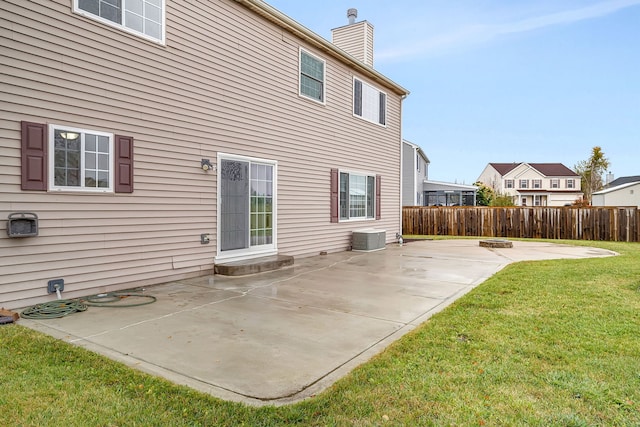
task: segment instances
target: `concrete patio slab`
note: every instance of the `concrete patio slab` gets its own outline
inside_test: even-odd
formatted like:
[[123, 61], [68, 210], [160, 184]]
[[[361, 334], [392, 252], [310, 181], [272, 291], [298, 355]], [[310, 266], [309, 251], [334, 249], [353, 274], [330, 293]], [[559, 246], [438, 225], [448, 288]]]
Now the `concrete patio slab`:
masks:
[[256, 405], [289, 403], [314, 395], [466, 293], [512, 261], [613, 256], [613, 252], [594, 248], [516, 241], [511, 248], [481, 248], [476, 240], [439, 240], [413, 242], [403, 246], [389, 245], [386, 250], [374, 252], [346, 252], [297, 260], [294, 266], [281, 270], [240, 277], [208, 276], [154, 286], [141, 291], [158, 298], [154, 304], [133, 308], [91, 307], [87, 311], [59, 319], [41, 320], [21, 319], [21, 324], [100, 353], [131, 366], [225, 399]]

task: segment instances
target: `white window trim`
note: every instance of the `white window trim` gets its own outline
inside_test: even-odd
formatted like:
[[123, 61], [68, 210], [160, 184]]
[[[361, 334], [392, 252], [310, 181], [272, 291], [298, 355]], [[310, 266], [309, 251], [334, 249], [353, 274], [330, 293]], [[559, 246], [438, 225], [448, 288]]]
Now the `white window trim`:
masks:
[[[352, 116], [370, 123], [372, 123], [385, 128], [387, 127], [388, 119], [388, 94], [375, 86], [370, 84], [364, 80], [355, 76], [354, 75], [352, 85]], [[355, 96], [355, 81], [360, 81], [362, 85], [366, 85], [376, 90], [380, 93], [385, 95], [385, 108], [384, 106], [385, 114], [385, 123], [381, 124], [379, 121], [379, 113], [378, 116], [378, 121], [369, 120], [369, 119], [363, 116], [355, 114], [354, 109], [355, 109], [353, 104]]]
[[[298, 71], [298, 93], [299, 97], [309, 100], [322, 105], [326, 105], [326, 97], [327, 75], [327, 70], [326, 61], [316, 55], [301, 47], [299, 48], [298, 63], [299, 68]], [[302, 72], [302, 55], [303, 53], [310, 56], [319, 61], [323, 63], [323, 70], [322, 93], [322, 100], [319, 100], [302, 93], [302, 78], [301, 80]]]
[[166, 45], [166, 0], [161, 0], [161, 35], [160, 39], [155, 38], [125, 26], [124, 24], [119, 24], [79, 8], [78, 4], [79, 0], [73, 0], [73, 12], [77, 14], [102, 23], [115, 28], [161, 45]]
[[[214, 260], [216, 262], [224, 261], [225, 262], [240, 261], [255, 258], [261, 256], [277, 255], [277, 222], [277, 206], [278, 202], [277, 195], [277, 178], [278, 162], [274, 160], [223, 153], [217, 153], [217, 194], [221, 195], [221, 183], [220, 174], [222, 169], [221, 164], [223, 160], [236, 160], [246, 162], [262, 163], [272, 165], [273, 169], [273, 235], [272, 244], [235, 250], [221, 251], [220, 233], [222, 220], [221, 215], [217, 214], [216, 231], [216, 256]], [[221, 197], [217, 198], [217, 213], [221, 212]]]
[[[338, 169], [338, 222], [355, 222], [372, 221], [376, 221], [376, 187], [378, 184], [375, 173], [359, 171]], [[373, 202], [373, 213], [372, 217], [360, 217], [350, 218], [352, 217], [346, 219], [341, 217], [340, 212], [340, 202], [341, 174], [344, 173], [351, 175], [360, 175], [366, 177], [374, 177]], [[365, 213], [366, 211], [366, 203], [365, 205]], [[350, 208], [348, 205], [347, 207], [349, 210]]]
[[[62, 125], [50, 124], [48, 130], [48, 139], [47, 152], [48, 158], [48, 191], [55, 192], [70, 192], [93, 193], [114, 193], [114, 171], [115, 167], [114, 150], [114, 134], [89, 129], [77, 128]], [[83, 134], [87, 133], [99, 136], [105, 136], [109, 138], [109, 187], [102, 187], [98, 188], [79, 186], [55, 186], [55, 130], [63, 130]], [[82, 166], [81, 171], [80, 183], [84, 183], [85, 172], [85, 168]], [[84, 164], [84, 144], [82, 144], [81, 153], [81, 164]]]

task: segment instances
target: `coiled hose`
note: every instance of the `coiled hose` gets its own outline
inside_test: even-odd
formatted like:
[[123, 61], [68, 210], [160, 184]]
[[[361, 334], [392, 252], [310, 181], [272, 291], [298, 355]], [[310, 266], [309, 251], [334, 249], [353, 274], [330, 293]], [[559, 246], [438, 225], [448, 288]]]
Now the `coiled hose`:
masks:
[[20, 315], [22, 318], [33, 319], [45, 319], [60, 318], [76, 312], [86, 311], [88, 306], [77, 299], [72, 299], [64, 300], [65, 299], [38, 304], [22, 311]]
[[[60, 318], [78, 312], [86, 311], [88, 306], [105, 307], [137, 307], [153, 303], [158, 299], [154, 296], [137, 293], [123, 292], [110, 292], [77, 299], [57, 300], [36, 305], [25, 309], [20, 314], [22, 318], [31, 319], [47, 319]], [[123, 303], [122, 301], [132, 296], [136, 302]]]

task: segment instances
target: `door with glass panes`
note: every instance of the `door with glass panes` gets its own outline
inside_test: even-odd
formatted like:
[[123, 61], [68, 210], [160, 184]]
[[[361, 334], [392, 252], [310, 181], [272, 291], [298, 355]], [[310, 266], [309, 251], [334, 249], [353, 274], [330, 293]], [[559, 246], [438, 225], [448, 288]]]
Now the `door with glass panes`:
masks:
[[276, 166], [273, 162], [233, 157], [221, 159], [219, 172], [220, 186], [220, 211], [219, 248], [221, 256], [249, 254], [257, 252], [267, 252], [275, 250], [275, 178]]

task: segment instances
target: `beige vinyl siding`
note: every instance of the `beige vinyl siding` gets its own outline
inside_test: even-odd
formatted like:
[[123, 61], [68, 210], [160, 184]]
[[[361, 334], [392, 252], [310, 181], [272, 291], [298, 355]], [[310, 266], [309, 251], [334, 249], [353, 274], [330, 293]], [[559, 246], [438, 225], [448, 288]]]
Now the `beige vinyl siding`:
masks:
[[349, 54], [371, 67], [373, 67], [374, 62], [373, 39], [373, 27], [366, 21], [356, 23], [338, 28], [332, 30], [332, 42], [337, 46]]
[[[208, 158], [215, 164], [218, 152], [268, 159], [278, 161], [278, 252], [298, 256], [348, 249], [352, 229], [371, 227], [386, 229], [389, 242], [400, 228], [399, 188], [400, 160], [400, 97], [388, 90], [386, 128], [352, 117], [352, 84], [354, 73], [340, 61], [299, 40], [234, 1], [198, 2], [167, 2], [166, 47], [71, 12], [69, 0], [11, 0], [0, 2], [0, 52], [2, 56], [0, 90], [0, 229], [9, 213], [23, 211], [38, 213], [40, 236], [13, 240], [0, 231], [0, 304], [8, 308], [24, 306], [52, 298], [45, 293], [48, 279], [65, 278], [64, 298], [157, 283], [210, 273], [216, 253], [217, 172], [200, 170], [200, 158]], [[101, 131], [134, 137], [134, 192], [130, 194], [98, 194], [22, 191], [20, 187], [20, 124], [21, 120]], [[330, 224], [330, 171], [332, 167], [382, 175], [382, 220]], [[298, 97], [298, 54], [300, 46], [327, 61], [326, 107]], [[211, 244], [201, 245], [200, 233], [211, 233]]]
[[374, 30], [372, 26], [368, 23], [365, 27], [365, 33], [366, 31], [365, 40], [365, 54], [366, 54], [364, 62], [373, 68], [374, 64]]

